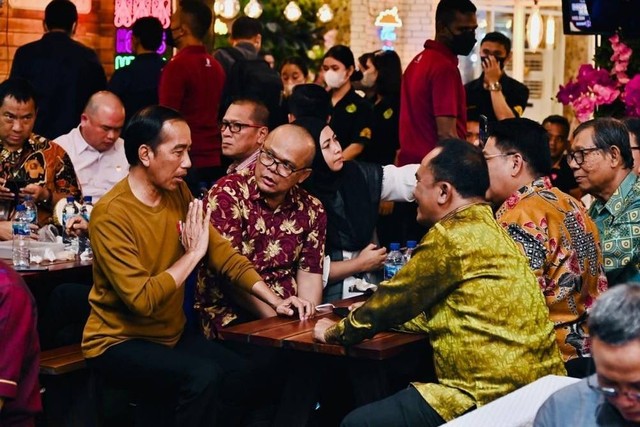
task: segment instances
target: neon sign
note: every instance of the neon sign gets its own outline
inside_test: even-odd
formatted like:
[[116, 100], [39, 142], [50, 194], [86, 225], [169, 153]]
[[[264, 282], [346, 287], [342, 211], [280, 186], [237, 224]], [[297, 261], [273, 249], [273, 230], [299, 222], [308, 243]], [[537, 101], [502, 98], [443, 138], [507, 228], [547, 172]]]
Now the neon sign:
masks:
[[396, 28], [402, 27], [402, 21], [398, 14], [397, 6], [380, 12], [376, 18], [374, 25], [379, 28], [377, 33], [382, 44], [381, 50], [394, 50], [393, 44], [397, 39]]

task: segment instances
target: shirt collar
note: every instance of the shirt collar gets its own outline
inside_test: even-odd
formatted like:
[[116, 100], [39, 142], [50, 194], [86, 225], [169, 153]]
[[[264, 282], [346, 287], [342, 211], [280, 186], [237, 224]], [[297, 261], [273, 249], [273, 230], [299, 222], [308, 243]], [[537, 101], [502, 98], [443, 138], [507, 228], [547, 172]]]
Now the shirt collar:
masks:
[[260, 151], [258, 147], [251, 155], [241, 162], [234, 161], [227, 170], [227, 174], [243, 170], [254, 164], [256, 161]]
[[497, 219], [501, 218], [504, 213], [513, 208], [518, 204], [518, 202], [533, 193], [544, 190], [548, 190], [552, 188], [552, 184], [548, 176], [544, 176], [536, 179], [532, 182], [520, 188], [510, 195], [502, 204], [496, 213], [496, 217]]
[[435, 50], [443, 54], [450, 60], [457, 65], [458, 63], [458, 57], [451, 50], [451, 49], [444, 44], [435, 40], [427, 40], [424, 45], [424, 48], [427, 49]]
[[606, 209], [613, 217], [615, 217], [626, 208], [625, 200], [633, 188], [640, 178], [631, 171], [623, 180], [606, 203], [604, 203], [600, 200], [596, 199], [594, 203], [594, 208], [599, 215]]
[[71, 132], [77, 133], [77, 137], [71, 138], [74, 145], [75, 152], [80, 156], [84, 151], [97, 152], [97, 150], [89, 145], [84, 138], [81, 131], [81, 127], [79, 126]]

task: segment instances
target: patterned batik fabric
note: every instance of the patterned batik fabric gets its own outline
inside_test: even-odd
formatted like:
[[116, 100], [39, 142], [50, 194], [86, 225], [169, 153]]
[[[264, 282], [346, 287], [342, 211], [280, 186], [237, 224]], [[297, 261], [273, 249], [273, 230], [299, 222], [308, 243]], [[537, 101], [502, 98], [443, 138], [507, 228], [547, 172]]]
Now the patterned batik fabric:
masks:
[[640, 282], [640, 179], [631, 171], [611, 196], [606, 202], [596, 199], [590, 208], [589, 213], [594, 220], [600, 233], [605, 270], [611, 286], [621, 283], [633, 281]]
[[46, 187], [52, 196], [48, 206], [39, 205], [38, 214], [38, 223], [42, 225], [52, 222], [52, 207], [59, 200], [68, 196], [74, 196], [76, 200], [81, 200], [80, 186], [71, 160], [65, 150], [56, 143], [36, 134], [31, 134], [30, 138], [25, 142], [20, 150], [11, 151], [3, 147], [0, 153], [0, 176], [8, 181], [14, 181], [23, 187], [29, 184], [34, 184]]
[[536, 180], [518, 190], [505, 201], [496, 213], [497, 222], [505, 229], [528, 259], [545, 297], [551, 319], [555, 326], [557, 341], [565, 361], [578, 357], [590, 356], [590, 342], [587, 325], [588, 312], [596, 298], [607, 289], [607, 281], [603, 267], [603, 260], [598, 238], [597, 227], [579, 202], [552, 185], [548, 177]]
[[433, 359], [424, 360], [428, 365], [434, 364], [438, 383], [412, 383], [425, 399], [447, 422], [475, 407], [480, 407], [545, 375], [566, 375], [565, 371], [543, 296], [528, 262], [505, 231], [497, 223], [488, 204], [471, 204], [454, 211], [432, 226], [413, 253], [412, 258], [391, 280], [382, 283], [366, 303], [352, 312], [348, 317], [326, 331], [326, 341], [350, 345], [372, 336], [377, 332], [401, 325], [400, 329], [418, 333], [427, 333], [433, 349]]
[[[211, 223], [240, 253], [248, 258], [270, 288], [282, 298], [298, 295], [298, 285], [295, 275], [299, 269], [306, 272], [322, 274], [326, 228], [326, 214], [320, 201], [297, 186], [290, 190], [284, 201], [275, 209], [270, 208], [258, 189], [254, 174], [254, 166], [237, 173], [231, 174], [219, 180], [208, 193], [208, 203], [212, 210]], [[205, 334], [211, 338], [215, 336], [217, 329], [226, 325], [238, 318], [237, 306], [224, 288], [231, 286], [225, 278], [208, 269], [200, 269], [197, 276], [196, 308], [201, 314]]]

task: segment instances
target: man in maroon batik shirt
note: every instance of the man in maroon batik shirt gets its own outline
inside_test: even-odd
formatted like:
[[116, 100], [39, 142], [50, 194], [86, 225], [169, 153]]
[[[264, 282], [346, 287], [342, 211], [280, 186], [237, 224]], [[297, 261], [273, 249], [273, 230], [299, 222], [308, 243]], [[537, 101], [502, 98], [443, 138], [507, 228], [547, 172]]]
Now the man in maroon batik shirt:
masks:
[[37, 314], [35, 301], [31, 293], [22, 279], [15, 271], [0, 260], [0, 427], [11, 427], [15, 426], [26, 427], [35, 425], [35, 414], [41, 411], [41, 401], [38, 381], [40, 349], [37, 332]]
[[[261, 149], [254, 167], [221, 178], [209, 191], [208, 202], [212, 209], [211, 223], [236, 249], [253, 263], [257, 271], [276, 294], [283, 297], [297, 296], [318, 305], [322, 298], [322, 267], [326, 229], [326, 216], [321, 202], [298, 186], [311, 172], [310, 168], [315, 152], [314, 141], [307, 131], [297, 125], [282, 125], [269, 134]], [[198, 273], [196, 297], [196, 309], [200, 312], [205, 336], [214, 338], [219, 327], [263, 317], [275, 316], [273, 309], [246, 293], [229, 287], [227, 280], [211, 271], [203, 268]]]

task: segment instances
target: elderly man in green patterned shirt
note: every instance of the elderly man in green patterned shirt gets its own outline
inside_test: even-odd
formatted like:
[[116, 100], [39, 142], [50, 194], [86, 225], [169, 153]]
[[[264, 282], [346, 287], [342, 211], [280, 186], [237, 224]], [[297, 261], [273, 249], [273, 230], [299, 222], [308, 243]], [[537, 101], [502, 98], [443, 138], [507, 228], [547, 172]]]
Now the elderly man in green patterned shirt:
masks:
[[400, 329], [428, 334], [433, 349], [437, 383], [418, 383], [390, 397], [354, 410], [343, 422], [344, 426], [365, 425], [369, 426], [408, 425], [435, 426], [440, 425], [548, 374], [564, 375], [565, 371], [543, 296], [527, 260], [504, 230], [498, 225], [484, 199], [489, 183], [487, 167], [480, 150], [461, 140], [447, 140], [425, 157], [417, 173], [415, 196], [418, 206], [417, 222], [431, 227], [407, 264], [389, 281], [383, 283], [372, 297], [337, 324], [327, 319], [319, 319], [314, 330], [314, 337], [319, 341], [350, 345], [371, 337], [378, 332], [401, 324]]
[[568, 160], [580, 189], [594, 196], [595, 200], [588, 211], [599, 229], [606, 275], [610, 286], [625, 282], [640, 282], [640, 179], [633, 171], [634, 162], [627, 128], [622, 122], [611, 118], [600, 118], [582, 123], [574, 132], [571, 147], [568, 153]]

